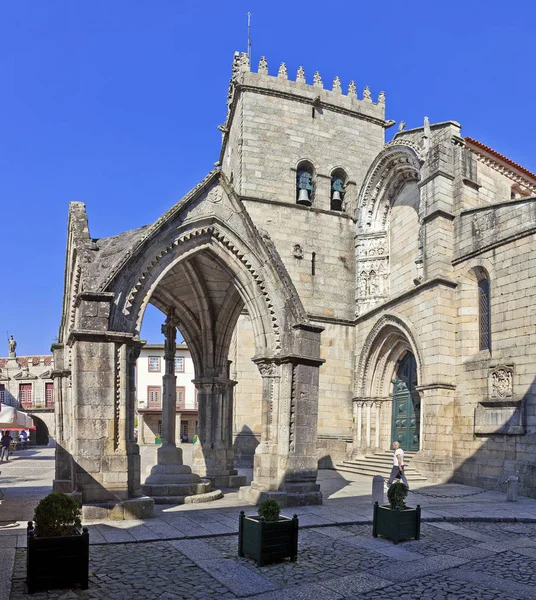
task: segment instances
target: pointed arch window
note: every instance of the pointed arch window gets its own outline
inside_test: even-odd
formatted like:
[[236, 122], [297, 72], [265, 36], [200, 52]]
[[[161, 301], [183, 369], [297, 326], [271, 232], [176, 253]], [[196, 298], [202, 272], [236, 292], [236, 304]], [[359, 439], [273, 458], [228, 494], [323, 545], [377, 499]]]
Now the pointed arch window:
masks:
[[490, 282], [487, 275], [483, 275], [478, 282], [479, 321], [479, 350], [491, 350], [490, 306]]

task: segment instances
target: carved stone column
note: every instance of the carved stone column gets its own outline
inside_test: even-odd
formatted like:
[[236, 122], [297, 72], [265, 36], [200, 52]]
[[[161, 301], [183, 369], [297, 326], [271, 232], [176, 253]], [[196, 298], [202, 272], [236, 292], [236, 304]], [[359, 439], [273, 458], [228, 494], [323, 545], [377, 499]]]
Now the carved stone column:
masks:
[[365, 403], [366, 409], [366, 450], [370, 452], [371, 446], [371, 410], [373, 403], [372, 401], [368, 401]]
[[194, 446], [193, 457], [193, 467], [196, 473], [209, 480], [216, 486], [227, 487], [237, 487], [245, 483], [245, 477], [239, 476], [234, 468], [234, 453], [232, 445], [233, 401], [233, 390], [237, 382], [226, 378], [207, 377], [194, 380], [198, 393], [198, 419], [199, 425], [198, 440]]
[[353, 443], [352, 458], [356, 459], [363, 456], [363, 441], [362, 437], [363, 421], [363, 408], [364, 402], [357, 398], [353, 398], [353, 424], [354, 428], [353, 433]]
[[144, 413], [138, 413], [138, 443], [145, 444], [145, 417]]
[[382, 403], [380, 400], [376, 400], [374, 404], [375, 404], [375, 449], [377, 452], [380, 448], [380, 436], [381, 414], [381, 407]]
[[170, 312], [162, 328], [162, 332], [165, 336], [164, 359], [163, 392], [162, 397], [162, 426], [161, 433], [162, 443], [157, 452], [157, 460], [160, 465], [176, 463], [178, 460], [182, 465], [182, 450], [176, 446], [176, 385], [175, 364], [176, 342], [176, 327], [173, 321], [173, 312]]
[[[182, 459], [182, 450], [176, 446], [176, 380], [174, 362], [176, 346], [176, 329], [173, 312], [171, 309], [161, 331], [165, 334], [165, 373], [163, 378], [162, 435], [162, 444], [157, 453], [157, 464], [151, 469], [151, 473], [143, 486], [143, 492], [154, 498], [156, 503], [183, 503], [185, 496], [197, 495], [202, 496], [204, 500], [211, 500], [215, 498], [210, 495], [211, 489], [211, 482], [200, 478], [198, 474], [194, 474], [189, 466], [184, 465]], [[216, 491], [220, 496], [222, 492]]]

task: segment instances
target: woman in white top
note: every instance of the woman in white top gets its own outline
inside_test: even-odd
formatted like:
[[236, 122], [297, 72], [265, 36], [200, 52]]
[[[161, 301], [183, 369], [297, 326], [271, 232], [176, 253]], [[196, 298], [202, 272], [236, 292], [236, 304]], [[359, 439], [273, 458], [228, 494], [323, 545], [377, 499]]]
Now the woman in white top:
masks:
[[399, 478], [409, 489], [409, 485], [407, 481], [406, 477], [404, 473], [404, 452], [399, 443], [395, 441], [392, 445], [394, 450], [393, 461], [393, 465], [392, 469], [387, 485], [390, 486], [393, 482], [395, 478]]

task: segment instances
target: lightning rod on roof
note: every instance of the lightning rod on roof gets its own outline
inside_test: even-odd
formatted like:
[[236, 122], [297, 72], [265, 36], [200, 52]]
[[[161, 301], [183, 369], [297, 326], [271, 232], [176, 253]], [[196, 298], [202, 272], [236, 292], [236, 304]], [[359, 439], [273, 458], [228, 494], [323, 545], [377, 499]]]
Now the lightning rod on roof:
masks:
[[252, 47], [251, 38], [250, 32], [251, 30], [251, 12], [247, 12], [248, 20], [248, 57], [251, 64], [251, 45]]

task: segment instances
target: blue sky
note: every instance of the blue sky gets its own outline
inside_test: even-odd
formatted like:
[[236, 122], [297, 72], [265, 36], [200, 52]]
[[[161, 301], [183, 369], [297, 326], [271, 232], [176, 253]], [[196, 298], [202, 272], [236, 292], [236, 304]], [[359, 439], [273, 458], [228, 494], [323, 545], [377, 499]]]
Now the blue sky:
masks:
[[[535, 4], [527, 2], [361, 2], [357, 1], [307, 2], [217, 2], [113, 0], [18, 0], [0, 4], [0, 219], [4, 241], [1, 266], [0, 323], [0, 355], [7, 354], [6, 331], [16, 336], [19, 354], [48, 353], [58, 331], [61, 314], [68, 206], [71, 200], [86, 202], [92, 237], [106, 237], [154, 221], [210, 170], [218, 157], [221, 138], [217, 126], [224, 121], [226, 96], [233, 51], [247, 51], [247, 11], [252, 11], [253, 68], [265, 54], [272, 75], [284, 60], [293, 79], [298, 66], [303, 64], [309, 83], [318, 69], [327, 88], [338, 74], [345, 90], [353, 78], [359, 90], [369, 84], [374, 98], [383, 89], [387, 96], [387, 118], [407, 121], [408, 127], [421, 126], [425, 114], [434, 122], [452, 119], [463, 123], [463, 133], [481, 141], [536, 172], [534, 102], [535, 91], [533, 27], [536, 15]], [[142, 334], [151, 342], [161, 341], [158, 314], [148, 313]]]

